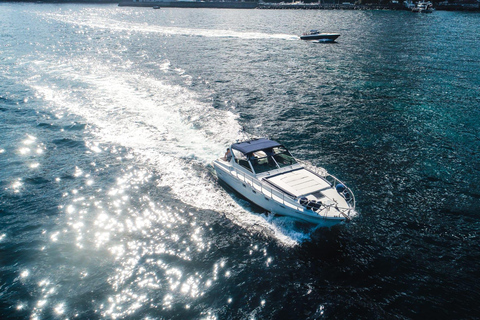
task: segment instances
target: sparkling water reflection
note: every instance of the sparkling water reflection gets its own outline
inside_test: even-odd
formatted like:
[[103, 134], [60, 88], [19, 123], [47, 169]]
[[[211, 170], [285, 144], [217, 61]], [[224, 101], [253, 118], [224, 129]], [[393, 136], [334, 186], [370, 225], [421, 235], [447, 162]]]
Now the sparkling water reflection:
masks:
[[[401, 12], [222, 10], [151, 10], [110, 6], [62, 4], [0, 4], [0, 16], [4, 28], [0, 36], [0, 118], [0, 248], [2, 293], [0, 307], [4, 318], [56, 319], [65, 318], [180, 319], [455, 318], [476, 317], [478, 243], [478, 131], [478, 74], [471, 71], [479, 69], [478, 17], [473, 14], [438, 12], [422, 16]], [[328, 230], [302, 225], [286, 218], [270, 216], [218, 184], [209, 165], [232, 142], [247, 135], [270, 136], [283, 142], [303, 160], [326, 167], [351, 185], [359, 201], [360, 214], [351, 224]], [[299, 42], [297, 35], [309, 27], [334, 28], [343, 35], [336, 44], [324, 45]]]

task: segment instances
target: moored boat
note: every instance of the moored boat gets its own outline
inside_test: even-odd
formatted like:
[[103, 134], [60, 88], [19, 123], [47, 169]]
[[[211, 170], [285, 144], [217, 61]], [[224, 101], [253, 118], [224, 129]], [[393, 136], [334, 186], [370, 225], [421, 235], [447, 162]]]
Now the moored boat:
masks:
[[345, 184], [322, 168], [312, 167], [297, 161], [284, 146], [275, 141], [264, 138], [260, 138], [232, 144], [225, 157], [212, 161], [217, 177], [250, 201], [270, 212], [280, 215], [287, 216], [303, 221], [329, 227], [350, 220], [355, 214], [355, 199], [353, 193]]
[[302, 40], [316, 40], [324, 42], [333, 42], [341, 35], [337, 33], [322, 33], [316, 30], [309, 30], [311, 31], [307, 32], [300, 36], [301, 41]]
[[411, 9], [413, 13], [414, 12], [427, 13], [432, 13], [434, 9], [433, 6], [433, 4], [429, 1], [421, 1], [417, 2], [416, 6]]

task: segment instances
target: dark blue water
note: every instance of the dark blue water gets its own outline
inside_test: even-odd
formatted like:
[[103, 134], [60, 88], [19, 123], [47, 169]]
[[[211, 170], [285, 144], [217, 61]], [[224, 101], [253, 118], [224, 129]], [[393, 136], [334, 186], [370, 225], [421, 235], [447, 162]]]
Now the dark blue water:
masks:
[[[5, 319], [458, 319], [479, 319], [480, 248], [479, 244], [480, 186], [480, 14], [474, 13], [438, 12], [428, 15], [382, 11], [295, 11], [120, 8], [114, 5], [0, 4], [0, 318]], [[221, 155], [231, 142], [247, 136], [266, 136], [283, 142], [298, 158], [326, 168], [354, 189], [359, 214], [351, 223], [327, 229], [268, 215], [219, 185], [211, 171], [210, 161]], [[312, 27], [342, 34], [335, 44], [317, 44], [300, 41], [297, 36]]]

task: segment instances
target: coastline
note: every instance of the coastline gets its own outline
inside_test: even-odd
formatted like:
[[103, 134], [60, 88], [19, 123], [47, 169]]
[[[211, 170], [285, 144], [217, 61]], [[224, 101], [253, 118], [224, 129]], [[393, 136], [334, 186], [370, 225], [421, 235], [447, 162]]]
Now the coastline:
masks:
[[[244, 9], [258, 9], [281, 10], [397, 10], [410, 11], [410, 9], [401, 4], [390, 3], [386, 4], [362, 4], [362, 5], [346, 3], [339, 4], [329, 3], [277, 3], [230, 1], [151, 1], [120, 1], [118, 6], [143, 7], [152, 7], [156, 6], [162, 8], [221, 8]], [[436, 5], [435, 10], [452, 11], [480, 11], [480, 3], [475, 6], [460, 4], [448, 4], [444, 5]]]
[[141, 7], [152, 7], [157, 6], [161, 8], [213, 8], [246, 9], [255, 9], [259, 7], [258, 2], [252, 2], [230, 1], [166, 1], [150, 2], [144, 1], [140, 2], [136, 1], [120, 1], [118, 5], [120, 6]]
[[[0, 3], [34, 3], [38, 4], [47, 3], [71, 3], [80, 4], [84, 3], [89, 4], [117, 4], [122, 7], [148, 7], [171, 8], [196, 8], [241, 9], [257, 9], [280, 10], [396, 10], [411, 11], [401, 4], [357, 4], [343, 3], [341, 4], [327, 3], [269, 3], [253, 1], [249, 2], [237, 1], [130, 1], [108, 0], [0, 0]], [[446, 4], [437, 4], [434, 8], [439, 11], [459, 11], [480, 12], [480, 3], [473, 4], [457, 3], [448, 3]]]
[[404, 6], [394, 5], [369, 5], [337, 4], [302, 3], [298, 4], [272, 3], [245, 2], [235, 1], [230, 1], [226, 2], [220, 1], [213, 1], [209, 2], [205, 1], [200, 2], [192, 1], [168, 1], [148, 2], [126, 1], [121, 1], [118, 6], [149, 7], [158, 6], [162, 8], [174, 7], [179, 8], [226, 8], [249, 9], [263, 9], [284, 10], [288, 10], [292, 9], [297, 10], [377, 10], [381, 9], [390, 10], [404, 10]]
[[3, 3], [27, 3], [44, 4], [42, 3], [49, 4], [53, 4], [51, 3], [60, 4], [69, 4], [67, 3], [76, 4], [117, 4], [120, 2], [117, 0], [0, 0], [0, 4]]

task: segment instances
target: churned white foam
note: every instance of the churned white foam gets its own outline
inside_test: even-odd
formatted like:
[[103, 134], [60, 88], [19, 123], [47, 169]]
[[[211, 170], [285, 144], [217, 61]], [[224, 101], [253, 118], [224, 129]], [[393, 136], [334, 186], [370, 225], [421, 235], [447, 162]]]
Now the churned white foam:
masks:
[[277, 237], [284, 237], [293, 243], [302, 243], [306, 241], [310, 240], [310, 236], [314, 231], [318, 227], [313, 225], [308, 228], [310, 229], [299, 231], [295, 225], [296, 221], [291, 218], [287, 217], [280, 217], [272, 215], [265, 216], [265, 220], [271, 225]]
[[298, 36], [289, 34], [275, 33], [254, 32], [227, 30], [220, 29], [190, 28], [167, 26], [154, 25], [141, 23], [136, 23], [111, 19], [96, 15], [92, 16], [88, 15], [77, 15], [58, 13], [50, 13], [46, 17], [59, 21], [80, 26], [98, 29], [105, 29], [129, 34], [133, 32], [162, 34], [167, 36], [174, 35], [195, 36], [215, 38], [225, 38], [256, 39], [299, 40]]
[[[296, 235], [292, 238], [285, 230], [269, 223], [268, 219], [248, 212], [229, 196], [218, 184], [208, 169], [212, 160], [222, 156], [227, 145], [238, 139], [241, 131], [236, 115], [228, 110], [215, 109], [210, 104], [201, 102], [196, 93], [186, 88], [145, 76], [115, 70], [107, 65], [99, 65], [94, 62], [89, 62], [89, 67], [85, 68], [85, 61], [71, 61], [70, 65], [51, 65], [48, 70], [37, 69], [35, 74], [49, 74], [44, 77], [33, 77], [28, 82], [46, 100], [51, 102], [51, 108], [57, 112], [68, 112], [79, 116], [89, 123], [100, 141], [122, 145], [132, 150], [138, 159], [154, 167], [160, 177], [156, 182], [159, 187], [168, 187], [171, 193], [183, 202], [198, 208], [223, 212], [229, 219], [243, 227], [264, 226], [264, 231], [271, 230], [274, 237], [287, 246], [295, 245], [299, 239]], [[62, 88], [58, 87], [57, 83], [62, 83]]]

